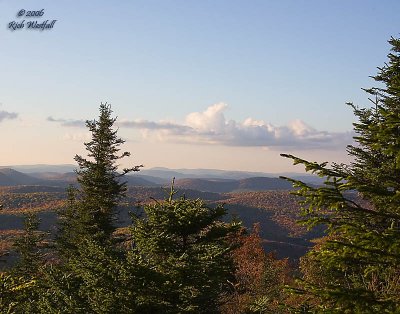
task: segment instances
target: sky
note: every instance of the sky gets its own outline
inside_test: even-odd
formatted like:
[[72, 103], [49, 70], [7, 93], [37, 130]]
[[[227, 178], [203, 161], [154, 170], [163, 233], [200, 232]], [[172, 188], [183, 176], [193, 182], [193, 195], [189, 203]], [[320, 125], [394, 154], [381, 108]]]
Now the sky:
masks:
[[[75, 154], [85, 155], [84, 142], [91, 139], [83, 121], [96, 119], [101, 101], [111, 104], [119, 134], [126, 142], [123, 149], [131, 152], [132, 156], [120, 163], [124, 166], [142, 164], [146, 167], [197, 168], [272, 172], [301, 172], [302, 168], [292, 166], [291, 161], [281, 157], [279, 153], [290, 153], [311, 161], [350, 162], [345, 146], [352, 143], [352, 123], [356, 121], [347, 101], [363, 107], [371, 106], [363, 89], [377, 85], [371, 78], [387, 59], [390, 47], [387, 41], [391, 36], [400, 37], [400, 1], [383, 1], [247, 0], [172, 0], [114, 1], [90, 0], [24, 1], [0, 0], [0, 166], [43, 164], [73, 164]], [[33, 30], [33, 23], [54, 22], [51, 28]], [[28, 16], [30, 11], [39, 11], [41, 16]]]

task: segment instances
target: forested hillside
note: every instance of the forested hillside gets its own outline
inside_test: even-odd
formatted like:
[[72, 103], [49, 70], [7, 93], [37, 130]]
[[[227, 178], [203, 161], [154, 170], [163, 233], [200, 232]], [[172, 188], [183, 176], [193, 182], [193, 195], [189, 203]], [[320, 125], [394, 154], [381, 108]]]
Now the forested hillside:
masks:
[[[241, 220], [244, 226], [251, 229], [254, 223], [260, 223], [260, 235], [264, 241], [264, 247], [269, 251], [275, 251], [281, 258], [286, 257], [296, 259], [303, 255], [313, 245], [309, 240], [322, 236], [322, 229], [309, 232], [295, 222], [299, 219], [299, 212], [300, 208], [294, 196], [290, 195], [289, 191], [282, 190], [259, 192], [222, 193], [203, 192], [195, 190], [177, 189], [176, 197], [184, 196], [191, 199], [202, 199], [210, 205], [223, 204], [228, 211], [224, 219], [229, 220], [234, 216]], [[5, 232], [16, 231], [23, 229], [23, 214], [28, 212], [37, 213], [41, 221], [39, 226], [41, 230], [54, 230], [57, 222], [57, 211], [67, 208], [67, 194], [64, 188], [40, 186], [16, 186], [0, 188], [0, 203], [4, 205], [0, 215], [2, 222], [0, 229]], [[168, 194], [164, 188], [154, 187], [129, 186], [123, 203], [118, 206], [117, 227], [122, 228], [131, 225], [130, 212], [140, 211], [140, 206], [164, 200]], [[8, 248], [11, 244], [12, 237], [8, 235], [1, 238]]]

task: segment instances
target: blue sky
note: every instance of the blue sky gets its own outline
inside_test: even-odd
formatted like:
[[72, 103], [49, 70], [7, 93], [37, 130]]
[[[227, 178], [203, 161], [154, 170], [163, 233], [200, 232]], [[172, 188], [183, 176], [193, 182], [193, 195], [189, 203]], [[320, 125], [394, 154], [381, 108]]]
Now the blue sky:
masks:
[[[126, 147], [134, 156], [128, 163], [143, 163], [146, 167], [161, 166], [176, 168], [215, 168], [274, 172], [300, 170], [278, 156], [280, 152], [287, 152], [318, 161], [348, 161], [344, 146], [351, 141], [353, 114], [345, 104], [349, 101], [364, 106], [368, 105], [367, 97], [361, 88], [375, 85], [369, 76], [376, 74], [376, 67], [383, 65], [390, 47], [386, 41], [400, 32], [400, 1], [178, 1], [22, 1], [0, 0], [0, 120], [1, 144], [0, 164], [72, 163], [75, 153], [84, 154], [83, 143], [89, 136], [80, 121], [96, 118], [100, 101], [110, 103], [119, 120], [120, 134], [127, 140]], [[52, 30], [26, 30], [26, 23], [31, 20], [44, 21], [57, 20]], [[45, 9], [41, 18], [16, 17], [21, 8], [27, 11]], [[8, 28], [8, 22], [25, 20], [25, 28], [13, 31]], [[69, 127], [68, 122], [77, 122]]]

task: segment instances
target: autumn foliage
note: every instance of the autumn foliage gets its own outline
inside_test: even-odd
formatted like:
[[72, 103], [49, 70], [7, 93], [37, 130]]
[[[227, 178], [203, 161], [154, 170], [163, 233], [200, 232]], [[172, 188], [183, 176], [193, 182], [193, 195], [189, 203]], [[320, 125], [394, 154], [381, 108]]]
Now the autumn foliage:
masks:
[[250, 234], [246, 234], [244, 228], [233, 240], [237, 247], [232, 253], [235, 266], [235, 281], [231, 283], [231, 291], [223, 296], [226, 302], [223, 308], [223, 313], [246, 313], [251, 312], [258, 313], [268, 311], [278, 311], [285, 297], [284, 285], [290, 282], [290, 275], [291, 269], [287, 259], [280, 260], [275, 257], [273, 253], [267, 254], [263, 247], [263, 241], [259, 234], [259, 224], [255, 224]]

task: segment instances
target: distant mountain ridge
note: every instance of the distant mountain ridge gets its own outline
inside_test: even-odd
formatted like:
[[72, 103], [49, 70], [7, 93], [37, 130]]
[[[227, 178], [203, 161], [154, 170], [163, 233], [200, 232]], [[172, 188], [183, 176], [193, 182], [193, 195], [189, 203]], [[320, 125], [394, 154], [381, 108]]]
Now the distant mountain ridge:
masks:
[[[45, 172], [31, 173], [27, 174], [8, 168], [0, 168], [0, 186], [34, 185], [47, 186], [67, 187], [68, 185], [77, 183], [76, 177], [76, 173], [72, 172], [63, 173], [51, 172]], [[147, 177], [133, 176], [127, 176], [123, 179], [127, 181], [128, 185], [135, 186], [160, 186], [165, 185], [160, 183], [158, 177], [153, 180], [157, 182], [150, 181]], [[165, 180], [160, 180], [163, 182]]]
[[281, 175], [313, 184], [320, 184], [324, 181], [320, 177], [304, 173], [290, 173], [292, 172], [276, 173], [257, 172], [243, 171], [222, 170], [216, 169], [172, 169], [160, 167], [153, 167], [155, 168], [145, 169], [140, 171], [140, 175], [147, 175], [155, 177], [159, 177], [170, 181], [172, 178], [179, 179], [191, 178], [204, 179], [228, 179], [237, 180], [258, 177], [264, 177], [277, 178]]
[[269, 173], [258, 172], [238, 171], [225, 170], [213, 169], [172, 169], [161, 167], [155, 167], [149, 169], [141, 170], [141, 174], [144, 174], [163, 178], [168, 179], [172, 179], [173, 176], [177, 179], [190, 178], [197, 178], [202, 179], [206, 178], [223, 179], [241, 179], [253, 177], [272, 176], [277, 176]]
[[[147, 169], [141, 169], [140, 176], [153, 177], [152, 181], [157, 180], [155, 181], [171, 182], [172, 178], [180, 179], [185, 178], [199, 178], [206, 179], [204, 178], [225, 179], [236, 179], [236, 180], [254, 177], [278, 177], [281, 175], [311, 183], [320, 183], [323, 181], [316, 176], [305, 173], [297, 173], [285, 172], [279, 173], [257, 172], [232, 170], [210, 169], [187, 169], [183, 168], [173, 169], [162, 167], [154, 167]], [[23, 173], [36, 175], [44, 172], [65, 174], [63, 173], [74, 172], [78, 165], [70, 164], [51, 165], [43, 164], [37, 164], [35, 165], [16, 165], [0, 166], [0, 170], [6, 168], [10, 168]]]
[[[277, 175], [258, 172], [249, 172], [231, 171], [207, 169], [180, 169], [172, 170], [165, 168], [152, 168], [125, 176], [124, 178], [130, 186], [145, 186], [149, 187], [170, 185], [173, 178], [175, 178], [175, 186], [179, 188], [209, 192], [222, 193], [246, 191], [291, 190], [291, 184], [284, 180], [280, 179]], [[76, 184], [76, 173], [72, 171], [63, 172], [60, 170], [71, 169], [72, 165], [49, 166], [43, 165], [37, 165], [35, 166], [17, 166], [24, 171], [4, 167], [0, 167], [0, 186], [34, 185], [49, 186], [66, 187], [70, 184]], [[322, 179], [311, 176], [296, 174], [286, 174], [287, 176], [304, 181], [308, 183], [320, 184]], [[38, 171], [41, 169], [47, 171]]]
[[73, 172], [76, 168], [77, 170], [77, 165], [69, 164], [52, 165], [42, 164], [36, 164], [34, 165], [16, 165], [0, 166], [0, 170], [6, 168], [10, 168], [20, 172], [28, 174], [30, 173], [51, 172], [56, 172], [60, 173]]
[[[243, 191], [287, 190], [292, 188], [290, 183], [279, 178], [261, 177], [248, 178], [238, 180], [228, 179], [212, 179], [190, 178], [178, 179], [174, 182], [176, 188], [195, 190], [204, 192], [223, 193]], [[76, 184], [76, 173], [70, 172], [64, 174], [51, 172], [43, 172], [26, 174], [9, 168], [2, 168], [0, 171], [0, 186], [36, 185], [45, 186], [49, 186], [66, 187], [70, 184]], [[134, 174], [124, 177], [129, 186], [144, 186], [148, 187], [167, 186], [171, 183], [165, 179], [150, 176]]]

